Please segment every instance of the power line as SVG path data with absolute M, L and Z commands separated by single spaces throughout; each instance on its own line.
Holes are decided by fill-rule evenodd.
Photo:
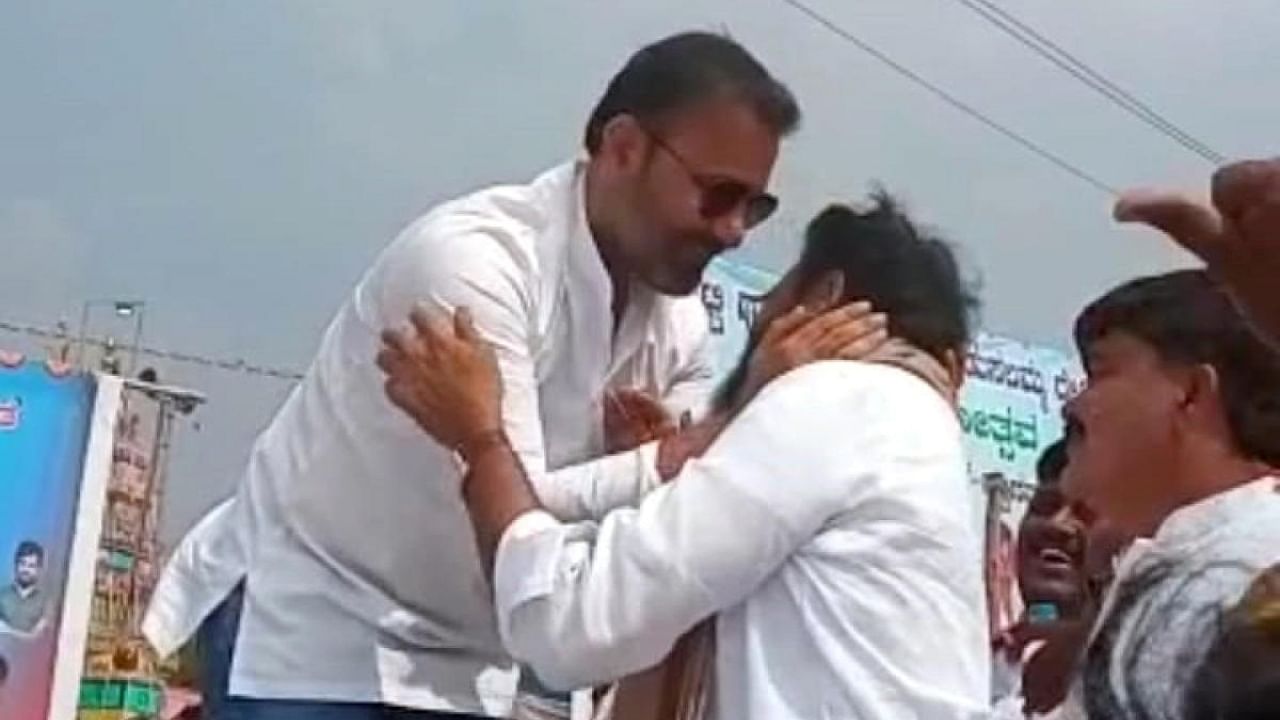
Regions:
M 1001 30 L 1139 119 L 1199 156 L 1215 164 L 1225 163 L 1227 158 L 1179 127 L 1130 93 L 1116 85 L 1108 78 L 1045 36 L 989 0 L 957 0 Z
M 999 29 L 1137 118 L 1190 151 L 1214 164 L 1225 164 L 1227 158 L 1179 127 L 1133 95 L 1041 33 L 989 0 L 956 0 Z
M 1080 180 L 1107 194 L 1118 195 L 1118 191 L 1110 185 L 1078 167 L 1060 156 L 992 118 L 892 58 L 888 55 L 799 0 L 780 0 L 787 4 L 912 82 L 923 88 L 943 101 L 994 131 Z
M 137 347 L 138 354 L 155 358 L 212 369 L 266 377 L 293 382 L 300 381 L 304 375 L 292 370 L 273 368 L 251 363 L 241 359 L 230 360 L 214 358 L 194 354 L 149 347 Z M 79 340 L 68 337 L 65 330 L 4 321 L 0 320 L 0 331 L 74 344 Z M 111 345 L 106 340 L 95 338 L 86 338 L 85 344 L 101 348 Z M 123 349 L 118 346 L 113 346 L 117 349 Z

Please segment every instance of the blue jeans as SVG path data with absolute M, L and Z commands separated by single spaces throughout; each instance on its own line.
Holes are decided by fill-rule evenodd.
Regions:
M 228 696 L 230 671 L 243 603 L 243 586 L 235 590 L 201 625 L 196 638 L 199 657 L 204 720 L 467 720 L 485 720 L 484 716 L 406 709 L 375 703 L 350 703 L 319 701 L 259 699 Z

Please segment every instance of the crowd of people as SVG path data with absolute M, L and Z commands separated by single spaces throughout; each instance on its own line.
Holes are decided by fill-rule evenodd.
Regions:
M 1089 383 L 1065 408 L 1066 436 L 1046 451 L 1018 539 L 1017 573 L 1025 614 L 993 637 L 988 624 L 981 529 L 974 524 L 957 404 L 978 301 L 945 238 L 917 224 L 888 192 L 825 209 L 806 226 L 796 261 L 766 297 L 739 365 L 723 381 L 713 375 L 705 310 L 694 294 L 712 258 L 735 247 L 779 205 L 767 186 L 782 141 L 799 126 L 800 108 L 788 89 L 739 44 L 718 34 L 680 33 L 641 49 L 614 77 L 587 122 L 582 156 L 523 185 L 498 186 L 443 204 L 410 225 L 373 264 L 327 330 L 311 369 L 257 441 L 238 492 L 204 519 L 178 547 L 156 590 L 143 630 L 162 655 L 198 637 L 206 717 L 215 720 L 354 720 L 486 717 L 707 718 L 1057 718 L 1061 720 L 1235 720 L 1280 717 L 1280 291 L 1280 161 L 1243 162 L 1217 171 L 1211 205 L 1156 192 L 1129 193 L 1116 205 L 1117 220 L 1153 225 L 1202 258 L 1207 267 L 1133 279 L 1086 305 L 1073 330 Z

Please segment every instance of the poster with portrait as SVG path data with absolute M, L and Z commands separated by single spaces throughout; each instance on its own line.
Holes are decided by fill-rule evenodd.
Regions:
M 44 720 L 49 709 L 75 529 L 84 458 L 95 397 L 94 379 L 83 375 L 54 375 L 44 364 L 19 362 L 0 366 L 0 659 L 0 718 L 7 720 Z

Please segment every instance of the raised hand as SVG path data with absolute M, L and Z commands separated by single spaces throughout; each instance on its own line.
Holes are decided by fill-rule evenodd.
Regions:
M 1212 178 L 1212 205 L 1207 205 L 1172 192 L 1141 190 L 1125 193 L 1115 206 L 1115 217 L 1122 222 L 1141 222 L 1157 228 L 1204 261 L 1211 272 L 1228 286 L 1240 307 L 1273 343 L 1280 345 L 1280 254 L 1280 158 L 1239 162 L 1219 169 Z

